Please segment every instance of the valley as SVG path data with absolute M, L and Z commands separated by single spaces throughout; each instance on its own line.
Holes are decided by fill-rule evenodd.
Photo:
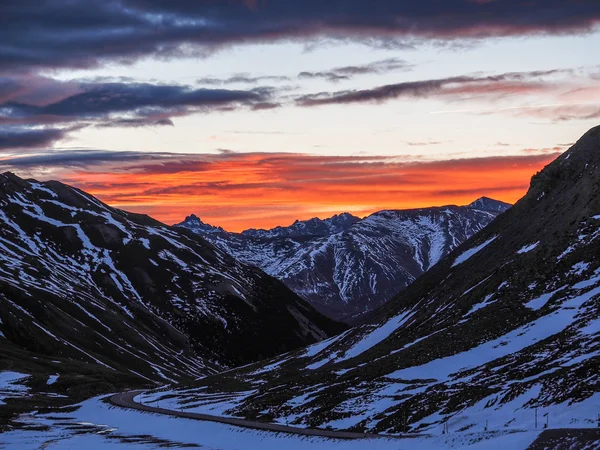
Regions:
M 596 448 L 597 433 L 599 333 L 598 302 L 600 295 L 600 204 L 596 195 L 600 181 L 600 127 L 589 130 L 572 148 L 532 178 L 529 193 L 509 209 L 487 198 L 467 207 L 451 207 L 377 214 L 361 221 L 345 216 L 337 226 L 315 220 L 274 231 L 253 231 L 249 234 L 277 234 L 264 239 L 302 239 L 311 244 L 354 232 L 382 217 L 406 231 L 406 218 L 467 214 L 471 218 L 488 213 L 491 222 L 435 258 L 416 260 L 436 262 L 395 296 L 372 311 L 367 320 L 351 328 L 323 316 L 280 282 L 232 256 L 202 239 L 196 231 L 165 226 L 149 218 L 115 210 L 84 193 L 59 183 L 23 180 L 11 174 L 3 174 L 2 283 L 2 405 L 4 428 L 0 443 L 29 442 L 32 449 L 55 442 L 101 445 L 107 439 L 120 445 L 183 446 L 289 448 L 360 448 L 446 448 L 483 449 L 507 445 L 512 448 L 537 449 L 545 445 Z M 148 430 L 147 419 L 217 436 L 198 440 L 190 434 Z M 213 228 L 203 233 L 238 242 L 241 237 Z M 278 332 L 277 348 L 260 344 L 259 329 L 267 340 Z M 220 329 L 219 345 L 209 343 Z M 239 339 L 255 346 L 251 354 Z M 115 332 L 125 326 L 136 333 Z M 242 352 L 246 361 L 236 360 L 236 352 Z

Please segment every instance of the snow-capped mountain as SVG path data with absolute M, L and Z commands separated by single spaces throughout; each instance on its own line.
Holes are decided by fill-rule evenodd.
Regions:
M 297 221 L 289 227 L 278 227 L 271 230 L 248 230 L 236 235 L 203 223 L 195 216 L 191 216 L 177 226 L 190 229 L 240 260 L 257 266 L 277 278 L 323 313 L 338 319 L 351 321 L 383 304 L 435 264 L 452 249 L 483 228 L 511 205 L 486 198 L 482 198 L 467 207 L 452 206 L 377 212 L 362 220 L 349 214 L 341 214 L 325 220 L 316 218 L 303 222 Z
M 102 370 L 126 372 L 134 377 L 166 381 L 203 375 L 228 366 L 250 362 L 319 340 L 343 328 L 320 314 L 281 283 L 258 269 L 240 262 L 186 230 L 168 227 L 146 216 L 128 213 L 109 207 L 82 191 L 54 181 L 41 183 L 7 173 L 0 175 L 0 356 L 7 359 L 75 360 L 98 365 Z
M 287 227 L 283 227 L 279 226 L 269 230 L 259 229 L 250 229 L 242 232 L 243 235 L 253 237 L 269 238 L 317 236 L 326 236 L 345 231 L 361 219 L 348 213 L 342 213 L 323 220 L 315 218 L 305 221 L 296 220 L 293 224 Z
M 552 428 L 596 427 L 600 402 L 600 168 L 600 126 L 586 133 L 572 148 L 532 178 L 531 186 L 525 197 L 477 235 L 465 242 L 373 315 L 373 324 L 356 327 L 338 336 L 301 350 L 220 375 L 218 388 L 212 376 L 191 387 L 168 391 L 170 407 L 188 405 L 191 410 L 222 411 L 226 414 L 304 426 L 384 432 L 473 431 L 539 430 L 548 420 Z

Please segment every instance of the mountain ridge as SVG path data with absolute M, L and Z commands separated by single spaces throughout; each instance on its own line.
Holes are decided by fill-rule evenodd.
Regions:
M 438 207 L 379 211 L 361 219 L 348 214 L 341 214 L 322 221 L 314 218 L 304 222 L 297 221 L 288 228 L 279 227 L 269 230 L 252 230 L 240 233 L 230 233 L 203 223 L 195 216 L 177 225 L 198 233 L 213 244 L 243 261 L 259 267 L 280 280 L 323 313 L 336 319 L 354 322 L 386 301 L 431 267 L 450 250 L 486 225 L 511 205 L 487 198 L 480 198 L 470 205 L 460 207 L 452 205 Z
M 189 231 L 169 227 L 149 217 L 112 208 L 83 191 L 56 181 L 43 182 L 22 179 L 8 171 L 0 176 L 0 326 L 1 355 L 12 365 L 17 351 L 53 359 L 64 359 L 101 367 L 105 370 L 126 373 L 132 378 L 164 382 L 204 375 L 237 364 L 250 362 L 311 341 L 316 341 L 344 327 L 322 316 L 278 281 L 254 267 L 241 263 Z M 280 338 L 276 341 L 270 339 L 273 332 Z M 57 363 L 53 370 L 62 371 Z

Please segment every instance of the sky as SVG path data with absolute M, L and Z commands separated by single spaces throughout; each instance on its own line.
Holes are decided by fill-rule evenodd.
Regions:
M 513 203 L 526 192 L 531 176 L 571 146 L 583 133 L 600 122 L 600 12 L 598 0 L 303 0 L 2 0 L 0 8 L 0 170 L 42 180 L 54 179 L 79 187 L 115 207 L 150 215 L 171 225 L 194 213 L 206 222 L 232 231 L 287 225 L 294 221 L 346 212 L 361 216 L 380 210 L 469 203 L 482 195 Z

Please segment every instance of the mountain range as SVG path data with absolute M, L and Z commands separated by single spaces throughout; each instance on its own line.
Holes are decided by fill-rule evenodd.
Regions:
M 278 227 L 268 230 L 249 229 L 240 233 L 231 233 L 203 222 L 193 214 L 176 226 L 193 231 L 237 259 L 256 266 L 280 280 L 322 313 L 338 320 L 356 323 L 362 316 L 383 304 L 433 266 L 447 253 L 487 225 L 498 215 L 511 206 L 506 203 L 483 197 L 467 206 L 446 206 L 407 210 L 393 210 L 377 212 L 363 219 L 345 213 L 323 220 L 316 218 L 305 221 L 297 221 L 287 227 Z
M 532 178 L 529 191 L 519 202 L 466 242 L 460 245 L 403 291 L 373 313 L 371 323 L 354 327 L 338 336 L 300 350 L 184 386 L 154 392 L 154 398 L 163 399 L 165 407 L 199 411 L 218 411 L 222 414 L 302 426 L 388 433 L 442 431 L 512 431 L 542 428 L 542 420 L 555 428 L 596 427 L 600 392 L 600 174 L 600 126 L 587 132 L 574 146 Z

